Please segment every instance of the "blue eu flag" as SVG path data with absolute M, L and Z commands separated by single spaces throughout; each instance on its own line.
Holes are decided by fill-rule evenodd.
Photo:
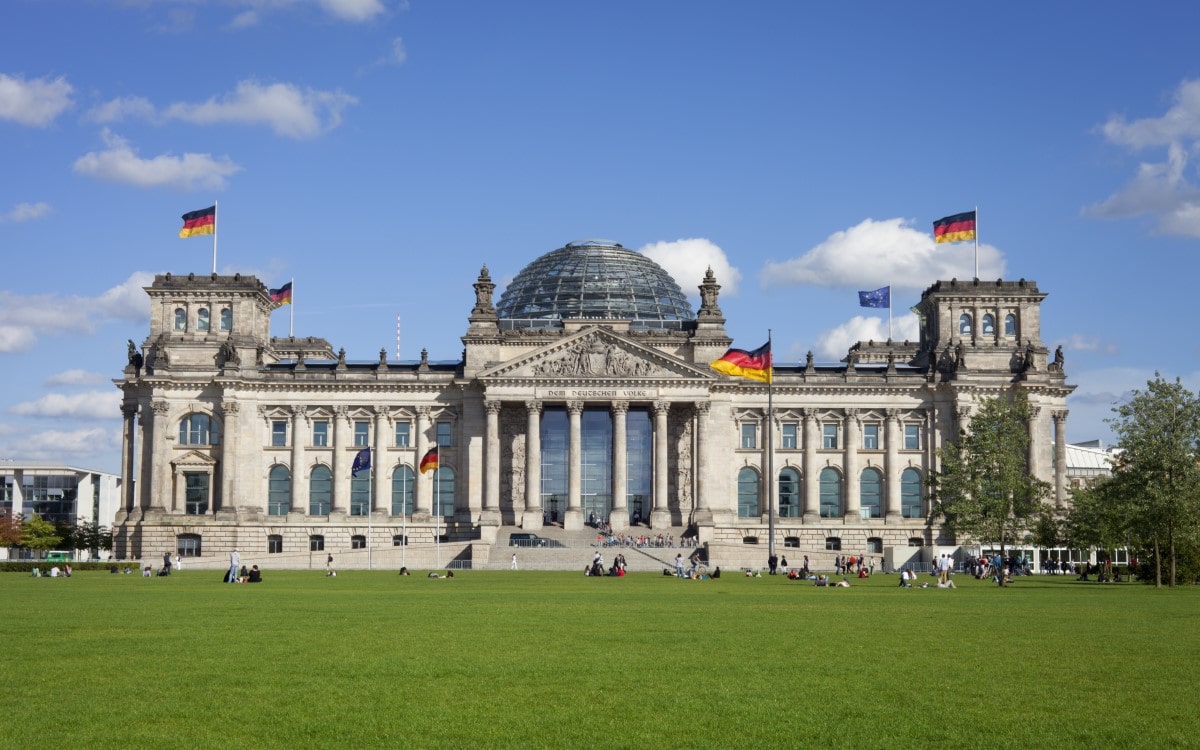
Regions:
M 371 448 L 365 448 L 356 454 L 352 466 L 352 477 L 356 477 L 359 470 L 369 470 L 371 466 Z
M 858 292 L 861 307 L 874 308 L 886 308 L 890 307 L 890 285 L 885 287 L 871 291 L 862 291 Z

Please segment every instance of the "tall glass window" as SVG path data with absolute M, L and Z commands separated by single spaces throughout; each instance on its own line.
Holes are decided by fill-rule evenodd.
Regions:
M 759 504 L 760 490 L 758 473 L 750 467 L 743 467 L 738 474 L 738 517 L 752 517 L 760 515 Z
M 395 447 L 404 448 L 410 447 L 410 438 L 411 423 L 406 421 L 404 422 L 397 422 L 395 425 Z
M 561 522 L 567 509 L 569 431 L 567 411 L 562 406 L 548 406 L 544 409 L 541 421 L 541 489 L 543 510 L 552 523 Z
M 436 425 L 436 441 L 437 445 L 447 447 L 452 446 L 453 442 L 452 422 L 447 421 L 439 421 Z
M 197 322 L 197 330 L 199 331 L 206 332 L 210 330 L 210 312 L 207 308 L 203 308 L 198 311 Z
M 370 428 L 370 422 L 366 420 L 358 420 L 354 422 L 354 446 L 359 447 L 365 447 L 369 446 Z
M 830 518 L 839 517 L 843 515 L 841 508 L 842 480 L 841 476 L 835 469 L 827 467 L 821 471 L 819 476 L 820 516 Z
M 779 500 L 779 516 L 783 518 L 792 518 L 800 516 L 800 475 L 794 468 L 786 467 L 779 474 L 778 496 Z
M 879 450 L 879 424 L 863 424 L 863 444 L 862 446 L 864 450 Z
M 823 442 L 822 444 L 824 449 L 838 449 L 838 425 L 831 423 L 827 423 L 822 425 L 823 433 Z
M 325 447 L 329 445 L 329 422 L 326 420 L 316 420 L 312 422 L 313 434 L 313 447 Z
M 964 313 L 960 316 L 959 323 L 959 331 L 960 335 L 969 336 L 972 332 L 972 319 L 970 315 Z
M 350 516 L 367 516 L 370 511 L 370 472 L 360 471 L 359 476 L 351 478 Z
M 413 508 L 413 498 L 414 472 L 409 466 L 399 466 L 394 470 L 392 484 L 392 508 L 391 515 L 396 516 L 411 516 Z
M 179 441 L 180 445 L 193 445 L 198 446 L 218 444 L 218 429 L 216 421 L 209 415 L 198 413 L 193 413 L 184 417 L 180 424 Z
M 232 310 L 228 308 L 223 308 L 220 312 L 220 330 L 225 332 L 232 331 Z
M 983 316 L 981 326 L 981 330 L 984 335 L 995 335 L 995 317 L 989 313 Z
M 922 518 L 922 479 L 920 473 L 911 467 L 901 473 L 901 515 L 905 518 Z
M 904 450 L 919 450 L 921 446 L 920 437 L 920 425 L 914 424 L 906 424 L 904 427 Z
M 1004 319 L 1004 331 L 1005 335 L 1015 337 L 1017 334 L 1017 328 L 1016 317 L 1012 314 L 1007 314 Z
M 210 475 L 202 472 L 185 472 L 185 514 L 190 515 L 203 515 L 208 512 L 210 496 Z
M 330 514 L 332 494 L 332 477 L 330 469 L 320 464 L 313 468 L 310 474 L 310 501 L 309 514 L 315 516 L 326 516 Z
M 627 504 L 631 520 L 636 518 L 641 522 L 645 522 L 652 507 L 653 461 L 653 435 L 651 414 L 647 408 L 631 408 L 627 415 L 626 427 L 627 455 L 626 465 L 627 469 Z
M 455 472 L 452 468 L 440 466 L 434 473 L 434 489 L 435 493 L 434 514 L 443 517 L 450 517 L 454 515 L 455 507 L 454 501 L 455 495 Z
M 757 448 L 757 425 L 753 423 L 748 422 L 740 424 L 741 434 L 740 447 L 743 449 L 753 449 Z
M 593 514 L 603 521 L 608 520 L 611 507 L 612 485 L 612 422 L 609 408 L 585 408 L 581 418 L 581 451 L 582 471 L 581 482 L 582 508 L 585 519 Z
M 860 507 L 864 517 L 873 518 L 878 518 L 882 516 L 881 500 L 882 492 L 882 474 L 874 468 L 865 468 L 860 475 Z
M 291 473 L 287 466 L 276 465 L 270 470 L 269 477 L 268 502 L 268 514 L 278 516 L 286 515 L 290 511 L 291 499 Z
M 176 308 L 174 312 L 174 331 L 187 331 L 187 316 L 185 308 Z
M 782 448 L 786 450 L 798 448 L 798 441 L 799 427 L 798 423 L 790 422 L 782 424 L 781 428 L 782 444 Z
M 272 438 L 271 445 L 274 447 L 283 447 L 287 445 L 287 420 L 272 420 Z

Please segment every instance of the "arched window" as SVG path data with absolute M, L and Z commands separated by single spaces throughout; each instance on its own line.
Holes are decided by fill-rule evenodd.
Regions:
M 901 515 L 905 518 L 922 518 L 922 479 L 920 474 L 916 469 L 908 468 L 901 473 Z
M 413 511 L 413 496 L 414 474 L 412 469 L 407 466 L 399 466 L 394 470 L 392 485 L 392 505 L 391 516 L 410 516 Z
M 351 549 L 366 549 L 366 537 L 363 535 L 353 535 L 351 538 Z
M 203 308 L 198 311 L 197 326 L 198 331 L 206 332 L 210 330 L 210 312 L 207 308 Z
M 862 516 L 866 518 L 880 518 L 882 514 L 881 502 L 882 488 L 882 474 L 874 468 L 865 468 L 860 475 L 860 507 L 862 511 Z
M 184 417 L 180 422 L 179 445 L 201 446 L 218 444 L 219 430 L 216 420 L 207 414 L 199 413 L 193 413 Z
M 826 467 L 819 475 L 820 497 L 820 517 L 834 518 L 843 516 L 841 508 L 842 480 L 841 476 L 835 469 Z
M 367 516 L 370 511 L 370 472 L 360 470 L 359 475 L 351 478 L 350 516 Z
M 760 515 L 759 506 L 760 489 L 759 484 L 759 475 L 753 468 L 743 467 L 738 474 L 738 517 L 751 517 Z
M 278 554 L 283 552 L 283 539 L 282 535 L 272 534 L 267 536 L 268 544 L 268 554 Z
M 965 313 L 960 316 L 959 325 L 959 331 L 960 335 L 969 336 L 972 332 L 972 320 L 970 315 Z
M 1017 337 L 1017 324 L 1015 315 L 1011 314 L 1007 314 L 1004 319 L 1004 332 L 1005 336 Z
M 291 510 L 291 473 L 288 467 L 276 464 L 269 472 L 268 503 L 268 514 L 278 516 L 286 515 Z
M 454 515 L 455 507 L 455 473 L 453 469 L 439 466 L 434 473 L 435 500 L 434 514 L 443 517 L 449 517 Z
M 185 308 L 176 308 L 174 312 L 174 331 L 187 331 L 187 316 Z
M 198 534 L 185 533 L 177 535 L 177 553 L 181 558 L 186 557 L 200 557 L 202 554 L 202 537 Z
M 309 514 L 315 516 L 326 516 L 330 514 L 332 491 L 332 477 L 330 469 L 322 465 L 318 465 L 311 470 L 310 477 L 310 499 Z
M 993 315 L 989 313 L 990 314 L 985 314 L 982 320 L 982 325 L 981 330 L 984 335 L 995 335 L 995 319 Z
M 220 312 L 220 331 L 232 331 L 232 310 L 229 308 L 223 308 Z
M 778 496 L 779 500 L 779 516 L 785 518 L 800 517 L 800 476 L 796 469 L 787 466 L 779 474 Z

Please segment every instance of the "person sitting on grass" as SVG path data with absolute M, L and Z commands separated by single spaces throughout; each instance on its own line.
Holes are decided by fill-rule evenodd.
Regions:
M 842 581 L 839 582 L 835 584 L 834 583 L 834 587 L 842 587 L 846 588 L 851 587 L 847 577 L 843 577 Z
M 818 587 L 825 587 L 829 585 L 828 576 L 823 574 L 819 574 L 816 579 L 814 585 Z
M 247 581 L 250 583 L 256 583 L 262 581 L 260 568 L 256 565 L 253 565 L 250 570 Z

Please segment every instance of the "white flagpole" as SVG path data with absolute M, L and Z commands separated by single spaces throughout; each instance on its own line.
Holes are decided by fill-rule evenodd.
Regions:
M 434 501 L 435 533 L 436 563 L 436 568 L 440 570 L 440 464 L 440 445 L 438 451 L 438 466 L 435 470 L 435 496 Z
M 891 285 L 889 282 L 888 289 L 888 294 L 889 304 L 888 308 L 889 312 L 889 331 L 888 342 L 892 341 L 893 335 L 892 301 L 892 292 Z
M 218 222 L 217 201 L 214 199 L 213 244 L 213 266 L 212 270 L 213 274 L 217 274 L 217 242 Z
M 294 277 L 290 280 L 291 300 L 289 306 L 289 338 L 294 338 L 294 320 L 295 296 Z
M 769 556 L 775 556 L 775 485 L 773 435 L 773 362 L 772 331 L 768 328 L 768 349 L 771 359 L 768 371 L 768 407 L 766 428 L 767 432 L 767 466 L 768 470 L 767 489 L 767 498 L 769 506 Z
M 975 243 L 975 273 L 974 277 L 977 281 L 979 278 L 979 210 L 977 205 L 975 209 L 975 216 L 976 214 L 974 235 Z
M 372 522 L 373 500 L 373 476 L 375 472 L 374 460 L 374 456 L 371 454 L 371 462 L 368 477 L 369 484 L 367 513 L 368 523 L 367 547 L 368 555 L 368 570 L 373 570 L 372 557 Z

